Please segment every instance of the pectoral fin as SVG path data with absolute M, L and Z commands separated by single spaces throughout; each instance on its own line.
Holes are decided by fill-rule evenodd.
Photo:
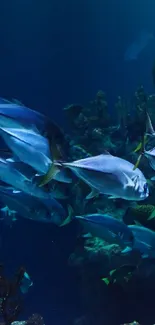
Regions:
M 123 254 L 126 254 L 132 251 L 132 248 L 128 246 L 120 252 Z
M 123 173 L 126 179 L 126 184 L 124 185 L 124 189 L 126 189 L 128 187 L 134 187 L 134 183 L 130 177 L 125 173 Z
M 108 196 L 108 199 L 116 199 L 120 197 L 114 196 Z

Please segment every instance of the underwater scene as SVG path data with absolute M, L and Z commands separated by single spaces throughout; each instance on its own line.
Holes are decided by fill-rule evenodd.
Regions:
M 0 14 L 0 196 L 0 325 L 155 325 L 155 116 L 155 0 L 18 0 L 10 1 L 2 0 Z

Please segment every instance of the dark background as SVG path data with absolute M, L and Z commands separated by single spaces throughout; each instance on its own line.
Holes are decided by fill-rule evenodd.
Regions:
M 149 0 L 25 0 L 1 0 L 0 5 L 0 96 L 10 99 L 16 98 L 28 106 L 48 114 L 60 124 L 65 126 L 62 108 L 73 102 L 84 104 L 95 97 L 96 92 L 101 89 L 106 92 L 111 112 L 113 112 L 113 106 L 118 94 L 130 99 L 137 86 L 143 83 L 148 92 L 153 91 L 151 75 L 152 64 L 155 56 L 155 44 L 144 50 L 137 61 L 131 62 L 124 62 L 124 54 L 127 48 L 136 38 L 143 29 L 155 33 L 155 0 Z M 26 266 L 34 282 L 34 286 L 27 297 L 23 317 L 25 317 L 33 312 L 40 312 L 45 318 L 46 324 L 65 325 L 72 316 L 77 314 L 79 305 L 76 287 L 71 270 L 67 267 L 67 259 L 73 248 L 75 234 L 71 226 L 66 230 L 59 230 L 54 227 L 21 220 L 18 224 L 14 225 L 12 229 L 3 231 L 2 248 L 2 259 L 10 273 L 22 264 Z

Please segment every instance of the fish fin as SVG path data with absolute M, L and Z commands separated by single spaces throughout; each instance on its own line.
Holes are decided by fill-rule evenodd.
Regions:
M 141 141 L 133 152 L 136 153 L 141 150 L 142 146 L 142 142 Z
M 135 220 L 134 219 L 134 223 L 138 226 L 144 227 L 143 226 L 139 221 Z
M 110 281 L 108 278 L 102 278 L 101 280 L 107 285 L 109 285 Z
M 133 170 L 136 170 L 134 169 L 138 168 L 139 165 L 142 157 L 144 155 L 145 149 L 145 144 L 148 142 L 147 135 L 144 134 L 142 138 L 141 145 L 140 143 L 140 147 L 137 151 L 137 147 L 136 150 L 134 152 L 140 151 L 140 154 L 134 166 Z
M 108 199 L 116 199 L 120 197 L 117 196 L 108 196 Z
M 136 153 L 136 152 L 144 150 L 145 146 L 145 143 L 146 145 L 149 140 L 146 134 L 142 137 L 142 141 L 141 141 L 133 152 Z
M 56 175 L 59 171 L 59 168 L 53 163 L 52 163 L 48 171 L 45 175 L 41 176 L 40 177 L 40 181 L 38 185 L 40 187 L 41 187 L 49 183 Z
M 22 192 L 18 190 L 13 190 L 14 195 L 15 194 L 20 193 Z
M 68 206 L 68 215 L 66 219 L 64 220 L 60 226 L 61 227 L 62 227 L 70 223 L 73 219 L 73 210 L 71 206 L 69 204 Z
M 20 101 L 16 99 L 12 98 L 12 103 L 22 106 L 24 106 L 24 104 Z
M 126 254 L 132 251 L 132 248 L 128 246 L 120 252 L 123 254 Z
M 92 199 L 93 198 L 99 196 L 99 193 L 96 189 L 92 188 L 91 192 L 86 196 L 86 200 Z
M 97 212 L 101 214 L 104 214 L 104 211 L 100 209 L 97 208 Z
M 154 187 L 154 185 L 151 180 L 153 179 L 150 180 L 150 179 L 145 180 L 147 181 L 147 183 L 150 187 Z
M 114 232 L 109 230 L 109 232 L 113 238 L 117 237 L 116 233 L 114 233 Z
M 126 189 L 128 187 L 133 187 L 134 186 L 134 182 L 127 174 L 123 172 L 123 174 L 125 177 L 127 181 L 128 182 L 124 185 L 124 189 Z
M 14 159 L 12 158 L 7 158 L 6 161 L 9 162 L 14 162 Z
M 62 157 L 57 145 L 55 143 L 53 139 L 54 138 L 50 139 L 49 138 L 49 142 L 51 154 L 53 158 L 53 162 L 50 167 L 46 174 L 41 177 L 41 180 L 39 184 L 39 187 L 41 187 L 45 185 L 51 181 L 56 175 L 60 170 L 59 171 L 59 167 L 54 164 L 54 160 L 55 161 L 61 160 Z
M 8 211 L 8 207 L 6 206 L 4 206 L 4 207 L 0 209 L 0 211 L 4 212 Z
M 133 168 L 133 170 L 137 169 L 140 163 L 141 159 L 143 155 L 141 154 L 140 154 Z
M 111 277 L 117 270 L 118 269 L 114 269 L 110 271 L 109 274 Z
M 154 181 L 155 181 L 155 176 L 151 177 L 151 180 Z
M 150 256 L 147 254 L 141 254 L 142 259 L 148 258 Z
M 147 220 L 148 221 L 149 221 L 155 218 L 155 209 L 154 209 Z
M 80 237 L 87 239 L 92 238 L 93 237 L 91 233 L 87 233 L 85 234 L 84 234 Z
M 152 123 L 151 119 L 148 113 L 147 114 L 147 115 L 146 130 L 147 134 L 155 135 L 155 133 Z
M 112 156 L 110 152 L 106 150 L 105 150 L 101 153 L 104 155 L 108 155 Z

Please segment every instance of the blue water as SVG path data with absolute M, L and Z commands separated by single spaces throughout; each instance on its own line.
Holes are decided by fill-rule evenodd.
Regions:
M 127 48 L 144 29 L 155 34 L 155 0 L 43 0 L 18 0 L 10 1 L 2 0 L 0 6 L 0 96 L 8 98 L 16 98 L 22 101 L 26 105 L 47 114 L 65 127 L 65 123 L 61 109 L 72 102 L 84 104 L 95 97 L 96 92 L 102 88 L 106 93 L 110 109 L 113 113 L 113 106 L 118 94 L 124 97 L 131 100 L 137 86 L 143 84 L 147 92 L 153 92 L 151 73 L 152 64 L 155 57 L 155 44 L 151 44 L 141 54 L 137 61 L 124 62 L 124 54 Z M 9 269 L 14 270 L 23 263 L 33 278 L 34 284 L 30 294 L 26 298 L 25 310 L 22 317 L 26 317 L 33 312 L 38 312 L 43 315 L 47 324 L 61 325 L 68 324 L 73 315 L 78 314 L 79 302 L 76 293 L 76 285 L 71 272 L 67 265 L 67 259 L 72 251 L 74 244 L 74 232 L 69 229 L 60 232 L 54 227 L 22 220 L 14 226 L 13 231 L 8 229 L 5 234 L 3 248 L 2 259 Z

